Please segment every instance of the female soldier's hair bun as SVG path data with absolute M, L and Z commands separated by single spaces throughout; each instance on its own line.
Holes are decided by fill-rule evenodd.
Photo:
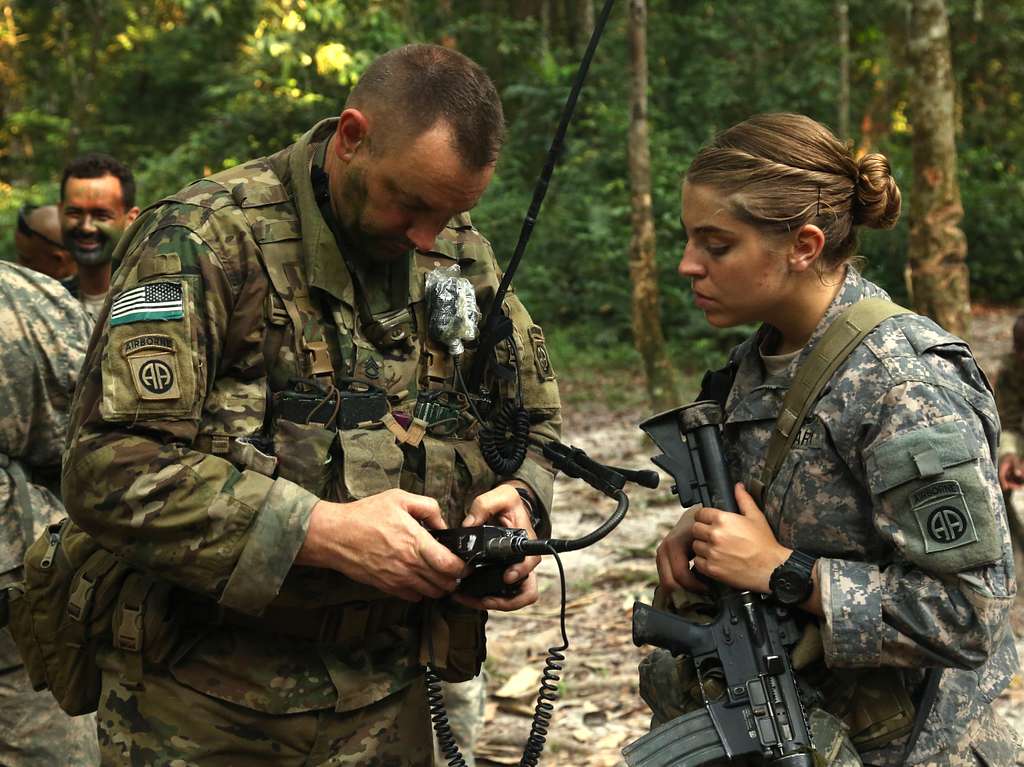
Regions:
M 891 174 L 891 165 L 883 154 L 873 153 L 864 156 L 858 163 L 852 210 L 854 225 L 863 225 L 871 228 L 882 229 L 892 228 L 898 219 L 901 208 L 901 194 L 898 186 Z

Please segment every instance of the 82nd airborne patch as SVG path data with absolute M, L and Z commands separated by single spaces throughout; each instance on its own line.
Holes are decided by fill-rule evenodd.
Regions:
M 542 328 L 538 326 L 534 325 L 528 329 L 528 336 L 532 346 L 535 365 L 540 380 L 545 381 L 555 380 L 555 374 L 551 364 Z
M 930 484 L 912 493 L 911 498 L 912 509 L 922 533 L 926 553 L 940 552 L 964 546 L 979 541 L 974 522 L 966 503 L 960 484 L 954 480 L 941 480 Z
M 170 336 L 159 334 L 134 336 L 122 344 L 122 354 L 127 360 L 131 370 L 132 380 L 139 398 L 143 400 L 169 400 L 181 398 L 174 340 Z

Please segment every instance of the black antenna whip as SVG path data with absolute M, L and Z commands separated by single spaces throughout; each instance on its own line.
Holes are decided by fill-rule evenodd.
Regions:
M 537 182 L 531 203 L 522 225 L 518 242 L 489 310 L 482 323 L 480 341 L 467 381 L 470 392 L 478 394 L 483 375 L 484 369 L 495 347 L 512 333 L 512 322 L 502 313 L 502 304 L 512 279 L 524 254 L 535 224 L 549 184 L 562 149 L 568 126 L 574 114 L 577 101 L 587 75 L 590 64 L 609 17 L 614 0 L 606 0 L 594 28 L 586 50 L 582 58 L 572 87 L 563 110 L 559 124 L 550 146 L 545 165 Z

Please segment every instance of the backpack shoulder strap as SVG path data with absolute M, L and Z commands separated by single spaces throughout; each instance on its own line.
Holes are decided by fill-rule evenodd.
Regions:
M 261 263 L 271 282 L 273 291 L 283 305 L 293 329 L 297 355 L 307 377 L 333 379 L 334 370 L 318 313 L 311 299 L 303 260 L 301 224 L 291 195 L 277 176 L 269 160 L 265 158 L 253 161 L 233 170 L 231 194 L 246 220 L 259 247 Z M 238 179 L 240 170 L 244 178 Z
M 838 368 L 869 333 L 883 321 L 893 316 L 910 313 L 910 310 L 882 298 L 868 298 L 855 303 L 836 318 L 799 368 L 786 395 L 769 442 L 764 465 L 758 475 L 751 482 L 751 493 L 759 505 L 763 504 L 764 491 L 770 486 L 794 442 L 802 424 L 821 391 Z

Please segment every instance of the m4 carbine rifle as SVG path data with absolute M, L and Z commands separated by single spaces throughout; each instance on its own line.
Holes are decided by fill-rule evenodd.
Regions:
M 625 747 L 622 752 L 629 767 L 695 767 L 714 760 L 751 756 L 775 767 L 813 767 L 812 744 L 807 720 L 789 658 L 789 650 L 800 637 L 799 627 L 786 609 L 762 595 L 711 582 L 717 612 L 710 624 L 697 623 L 637 602 L 633 614 L 633 639 L 636 646 L 651 645 L 692 658 L 705 707 L 675 718 Z M 639 425 L 663 452 L 651 460 L 675 479 L 674 490 L 684 508 L 699 503 L 738 514 L 733 487 L 724 459 L 720 431 L 723 411 L 717 402 L 702 401 L 654 416 Z

